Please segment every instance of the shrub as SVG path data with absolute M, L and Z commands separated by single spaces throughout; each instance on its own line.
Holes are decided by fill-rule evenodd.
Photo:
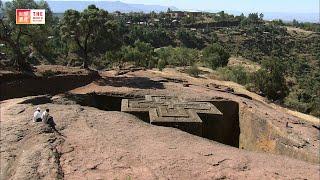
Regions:
M 292 87 L 291 91 L 287 97 L 285 98 L 284 103 L 286 106 L 292 108 L 301 112 L 310 114 L 315 116 L 320 117 L 320 90 L 319 92 L 320 86 L 320 70 L 319 72 L 316 68 L 313 70 L 310 69 L 310 72 L 301 73 L 297 73 L 298 75 L 297 79 L 297 83 L 296 85 Z
M 161 58 L 158 62 L 157 67 L 161 72 L 165 67 L 166 65 L 166 61 L 162 59 Z
M 123 49 L 119 51 L 106 51 L 106 53 L 105 53 L 103 58 L 102 59 L 103 62 L 106 68 L 110 68 L 114 65 L 116 64 L 117 65 L 123 65 L 123 56 L 122 51 Z
M 202 55 L 202 59 L 205 64 L 209 67 L 213 69 L 217 69 L 216 68 L 225 66 L 229 63 L 228 62 L 230 55 L 229 53 L 225 51 L 225 49 L 220 45 L 215 43 L 213 44 L 208 46 L 203 50 Z
M 316 97 L 315 100 L 310 104 L 312 104 L 311 109 L 311 110 L 310 114 L 319 118 L 320 118 L 320 97 Z
M 245 85 L 250 82 L 250 73 L 249 73 L 241 66 L 236 66 L 234 67 L 230 67 L 220 68 L 217 70 L 220 78 L 223 80 L 232 81 L 240 84 Z
M 122 51 L 122 59 L 124 59 L 124 61 L 129 61 L 134 62 L 136 66 L 149 67 L 151 61 L 153 57 L 153 48 L 149 43 L 145 43 L 140 41 L 136 41 L 134 44 L 134 46 L 131 46 L 123 47 L 121 51 Z
M 108 65 L 104 60 L 103 57 L 93 57 L 92 60 L 91 65 L 94 69 L 101 70 L 109 66 Z
M 292 92 L 285 98 L 284 103 L 287 107 L 294 109 L 300 112 L 310 114 L 317 117 L 320 117 L 320 99 L 319 97 L 315 97 L 309 100 L 310 101 L 305 101 L 303 97 L 305 95 L 302 89 L 297 92 L 297 91 Z
M 254 85 L 256 84 L 250 83 L 249 83 L 245 85 L 245 88 L 249 91 L 253 92 L 258 93 L 259 89 L 256 89 L 258 88 Z
M 291 92 L 284 100 L 284 104 L 288 107 L 292 108 L 304 113 L 308 113 L 308 110 L 309 112 L 311 108 L 311 104 L 306 102 L 303 102 L 303 99 L 301 97 L 303 96 L 303 92 L 300 91 L 302 90 L 298 90 L 298 91 Z
M 179 48 L 174 48 L 174 51 L 172 52 L 170 61 L 168 61 L 169 64 L 179 66 L 189 66 L 193 64 L 197 61 L 198 57 L 198 51 L 194 49 L 187 48 L 181 47 L 177 47 Z
M 284 74 L 285 70 L 283 65 L 279 59 L 269 59 L 271 60 L 267 60 L 262 63 L 262 68 L 253 74 L 253 82 L 257 88 L 261 91 L 266 95 L 268 99 L 274 100 L 278 100 L 282 101 L 284 97 L 286 97 L 288 90 L 284 76 Z
M 192 66 L 189 68 L 188 68 L 187 72 L 190 76 L 195 77 L 199 77 L 200 71 L 198 68 L 198 66 L 194 65 Z
M 189 66 L 198 61 L 199 53 L 199 51 L 197 50 L 188 48 L 180 47 L 173 48 L 170 46 L 171 47 L 167 47 L 161 48 L 156 50 L 156 54 L 160 60 L 161 59 L 164 60 L 168 65 L 179 66 Z
M 182 45 L 188 48 L 196 48 L 200 49 L 203 48 L 204 44 L 203 40 L 201 38 L 197 37 L 196 33 L 194 32 L 189 31 L 185 29 L 179 29 L 177 33 L 177 39 L 179 39 L 181 41 Z
M 150 68 L 149 69 L 157 67 L 158 63 L 158 61 L 157 57 L 153 56 L 151 56 L 150 60 L 148 62 L 148 67 L 146 68 Z

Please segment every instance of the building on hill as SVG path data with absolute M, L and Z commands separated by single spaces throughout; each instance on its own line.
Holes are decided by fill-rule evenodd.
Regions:
M 201 17 L 203 14 L 203 12 L 194 11 L 190 12 L 192 11 L 171 11 L 167 13 L 169 14 L 171 18 L 178 18 L 187 17 L 185 16 L 190 17 Z
M 199 12 L 193 11 L 195 12 L 185 12 L 185 15 L 188 17 L 201 17 L 203 14 L 203 12 Z
M 115 11 L 113 14 L 116 16 L 122 16 L 122 13 L 119 11 Z
M 172 18 L 181 18 L 186 16 L 185 12 L 183 11 L 171 11 L 168 13 L 171 17 Z

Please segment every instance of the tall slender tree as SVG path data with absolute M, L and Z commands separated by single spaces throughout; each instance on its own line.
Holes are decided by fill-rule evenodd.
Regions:
M 102 9 L 97 8 L 95 5 L 89 5 L 83 12 L 79 12 L 75 10 L 67 10 L 64 14 L 63 19 L 62 17 L 61 24 L 60 33 L 62 36 L 64 38 L 75 43 L 79 49 L 80 54 L 79 55 L 83 58 L 83 62 L 82 67 L 84 68 L 88 68 L 89 53 L 95 48 L 94 44 L 101 40 L 103 38 L 105 38 L 104 33 L 108 28 L 108 12 Z

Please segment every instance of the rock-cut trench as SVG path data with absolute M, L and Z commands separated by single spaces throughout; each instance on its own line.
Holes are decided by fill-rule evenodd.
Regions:
M 228 145 L 239 148 L 240 127 L 239 126 L 239 106 L 237 102 L 231 101 L 218 101 L 214 102 L 210 102 L 214 105 L 223 113 L 223 116 L 216 116 L 205 114 L 198 114 L 203 122 L 201 127 L 191 123 L 185 124 L 170 123 L 162 124 L 158 124 L 156 125 L 177 128 L 188 133 L 199 136 Z M 92 93 L 90 94 L 79 95 L 71 94 L 67 97 L 71 99 L 79 104 L 84 106 L 88 106 L 97 108 L 101 110 L 110 111 L 121 111 L 121 105 L 122 99 L 129 99 L 135 97 L 116 95 L 104 95 Z M 150 123 L 149 114 L 148 112 L 141 112 L 137 113 L 131 113 L 146 123 Z M 196 132 L 203 132 L 200 134 Z
M 198 114 L 202 121 L 201 125 L 189 123 L 179 124 L 175 123 L 155 124 L 154 125 L 176 128 L 191 134 L 198 136 L 227 145 L 243 149 L 254 151 L 283 155 L 302 160 L 315 163 L 319 162 L 318 156 L 313 153 L 306 148 L 308 146 L 303 145 L 305 142 L 298 139 L 290 139 L 289 135 L 278 131 L 276 127 L 271 122 L 238 104 L 237 102 L 228 100 L 219 100 L 210 102 L 217 107 L 219 111 L 224 115 L 218 116 L 206 114 Z M 131 95 L 101 94 L 92 93 L 88 94 L 66 94 L 66 98 L 75 102 L 80 105 L 94 107 L 106 111 L 121 111 L 121 107 L 122 99 L 144 98 L 145 97 Z M 50 97 L 43 97 L 39 96 L 22 103 L 30 103 L 35 105 L 53 102 Z M 142 113 L 131 113 L 142 121 L 150 124 L 149 114 L 147 111 Z

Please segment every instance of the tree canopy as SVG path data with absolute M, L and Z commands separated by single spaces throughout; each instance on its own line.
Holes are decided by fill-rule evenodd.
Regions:
M 47 3 L 43 1 L 36 2 L 32 0 L 15 0 L 6 2 L 3 11 L 3 15 L 0 19 L 0 41 L 5 43 L 10 48 L 13 65 L 21 69 L 31 69 L 27 61 L 28 56 L 32 53 L 33 49 L 38 51 L 41 53 L 44 49 L 48 40 L 48 36 L 50 32 L 50 29 L 53 18 L 52 13 Z M 15 10 L 20 8 L 21 9 L 46 9 L 46 25 L 19 25 L 15 23 L 16 19 L 15 15 Z
M 211 45 L 210 45 L 203 49 L 202 58 L 204 63 L 211 68 L 214 69 L 225 66 L 229 63 L 228 62 L 230 55 L 221 45 L 215 43 Z
M 90 5 L 89 7 L 82 12 L 79 12 L 75 10 L 67 10 L 64 14 L 60 24 L 60 33 L 63 39 L 67 39 L 71 43 L 75 43 L 79 50 L 78 53 L 83 59 L 83 67 L 86 68 L 88 67 L 88 62 L 89 58 L 88 53 L 94 50 L 101 50 L 102 47 L 97 45 L 102 42 L 106 40 L 106 33 L 115 29 L 110 28 L 109 20 L 107 11 L 98 8 L 94 5 Z

